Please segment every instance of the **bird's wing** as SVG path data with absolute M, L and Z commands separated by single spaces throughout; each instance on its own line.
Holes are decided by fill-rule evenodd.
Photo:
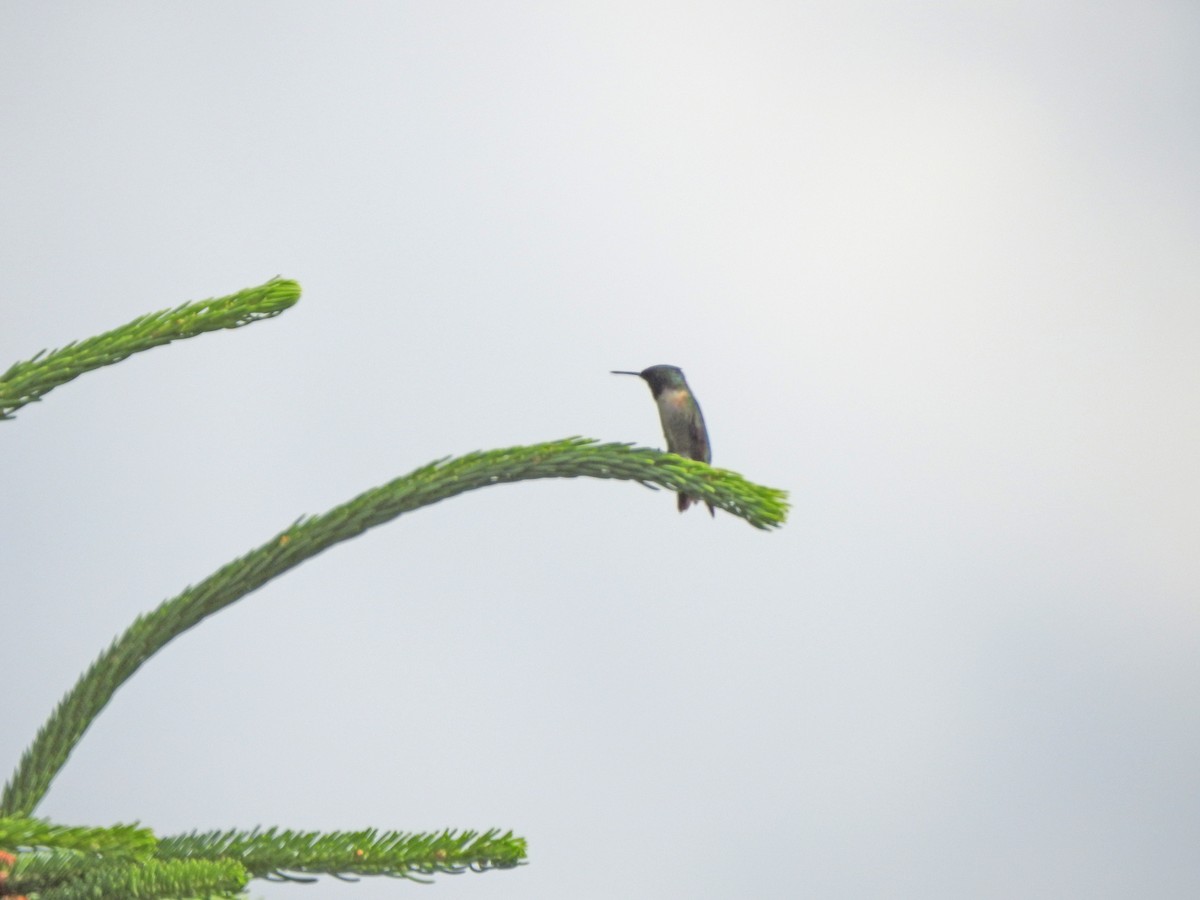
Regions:
M 689 424 L 689 430 L 698 455 L 695 458 L 707 463 L 711 463 L 711 450 L 703 417 L 697 404 Z

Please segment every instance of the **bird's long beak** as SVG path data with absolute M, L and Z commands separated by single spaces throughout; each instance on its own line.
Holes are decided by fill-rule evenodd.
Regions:
M 626 374 L 641 377 L 641 373 L 639 372 L 628 371 L 618 370 L 611 370 L 611 374 Z

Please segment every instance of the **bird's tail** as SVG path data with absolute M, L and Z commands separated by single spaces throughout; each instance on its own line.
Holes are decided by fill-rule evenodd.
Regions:
M 679 512 L 683 512 L 688 509 L 690 505 L 699 503 L 700 499 L 683 493 L 679 493 L 677 503 Z M 705 504 L 708 508 L 711 516 L 715 517 L 715 510 L 712 504 L 706 502 Z

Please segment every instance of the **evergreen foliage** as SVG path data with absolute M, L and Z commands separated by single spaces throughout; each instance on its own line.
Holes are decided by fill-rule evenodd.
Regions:
M 15 895 L 36 894 L 38 900 L 96 900 L 100 898 L 122 898 L 126 900 L 152 900 L 156 898 L 237 897 L 251 878 L 246 869 L 234 860 L 151 860 L 135 863 L 117 863 L 99 862 L 91 865 L 63 866 L 57 878 L 29 873 L 29 869 L 13 873 L 7 890 Z
M 513 867 L 525 860 L 525 841 L 509 832 L 446 831 L 427 833 L 381 832 L 373 828 L 354 832 L 295 832 L 275 829 L 184 834 L 157 840 L 148 829 L 124 825 L 101 828 L 66 827 L 34 819 L 0 819 L 0 844 L 20 854 L 0 854 L 0 896 L 36 895 L 40 898 L 153 898 L 237 895 L 251 878 L 311 882 L 320 873 L 346 880 L 378 875 L 427 882 L 426 876 Z
M 295 832 L 277 829 L 187 834 L 158 840 L 149 830 L 123 824 L 100 829 L 59 826 L 29 818 L 81 737 L 121 685 L 170 640 L 284 572 L 328 548 L 398 516 L 476 488 L 531 479 L 587 477 L 626 480 L 687 493 L 742 518 L 760 530 L 780 527 L 787 514 L 786 492 L 750 483 L 735 473 L 653 449 L 574 437 L 540 444 L 480 452 L 434 461 L 318 516 L 303 517 L 258 547 L 136 620 L 82 675 L 39 731 L 0 797 L 0 832 L 0 898 L 34 893 L 44 900 L 80 898 L 232 897 L 238 895 L 251 877 L 309 881 L 320 873 L 342 878 L 379 875 L 419 880 L 430 874 L 510 868 L 525 860 L 525 840 L 508 832 L 447 831 L 419 834 L 400 832 Z M 259 287 L 141 317 L 123 327 L 11 366 L 0 379 L 0 419 L 83 373 L 161 344 L 221 328 L 232 328 L 277 315 L 299 300 L 299 284 L 276 278 Z
M 28 360 L 15 363 L 0 377 L 0 420 L 13 418 L 12 413 L 26 404 L 36 401 L 54 388 L 92 370 L 118 362 L 138 352 L 210 331 L 234 328 L 277 315 L 296 303 L 300 296 L 300 285 L 295 281 L 277 278 L 262 285 L 224 297 L 186 303 L 178 307 L 141 316 L 121 327 L 91 338 L 69 344 L 52 352 L 40 351 Z
M 163 839 L 158 850 L 160 858 L 213 859 L 237 859 L 252 876 L 311 882 L 317 873 L 341 877 L 380 875 L 421 880 L 420 875 L 515 867 L 525 858 L 525 841 L 509 832 L 446 831 L 429 833 L 381 832 L 375 829 L 352 832 L 298 832 L 272 829 L 247 832 L 226 832 L 194 833 Z
M 143 860 L 152 857 L 156 844 L 156 839 L 150 830 L 133 825 L 114 825 L 102 828 L 68 827 L 28 818 L 0 818 L 0 848 L 26 848 L 45 847 L 81 855 L 91 854 L 103 856 L 111 860 Z

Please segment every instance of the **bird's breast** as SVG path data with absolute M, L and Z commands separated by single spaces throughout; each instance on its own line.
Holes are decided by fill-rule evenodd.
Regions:
M 688 391 L 681 389 L 666 389 L 658 396 L 658 404 L 663 411 L 683 411 L 689 408 L 691 399 Z

